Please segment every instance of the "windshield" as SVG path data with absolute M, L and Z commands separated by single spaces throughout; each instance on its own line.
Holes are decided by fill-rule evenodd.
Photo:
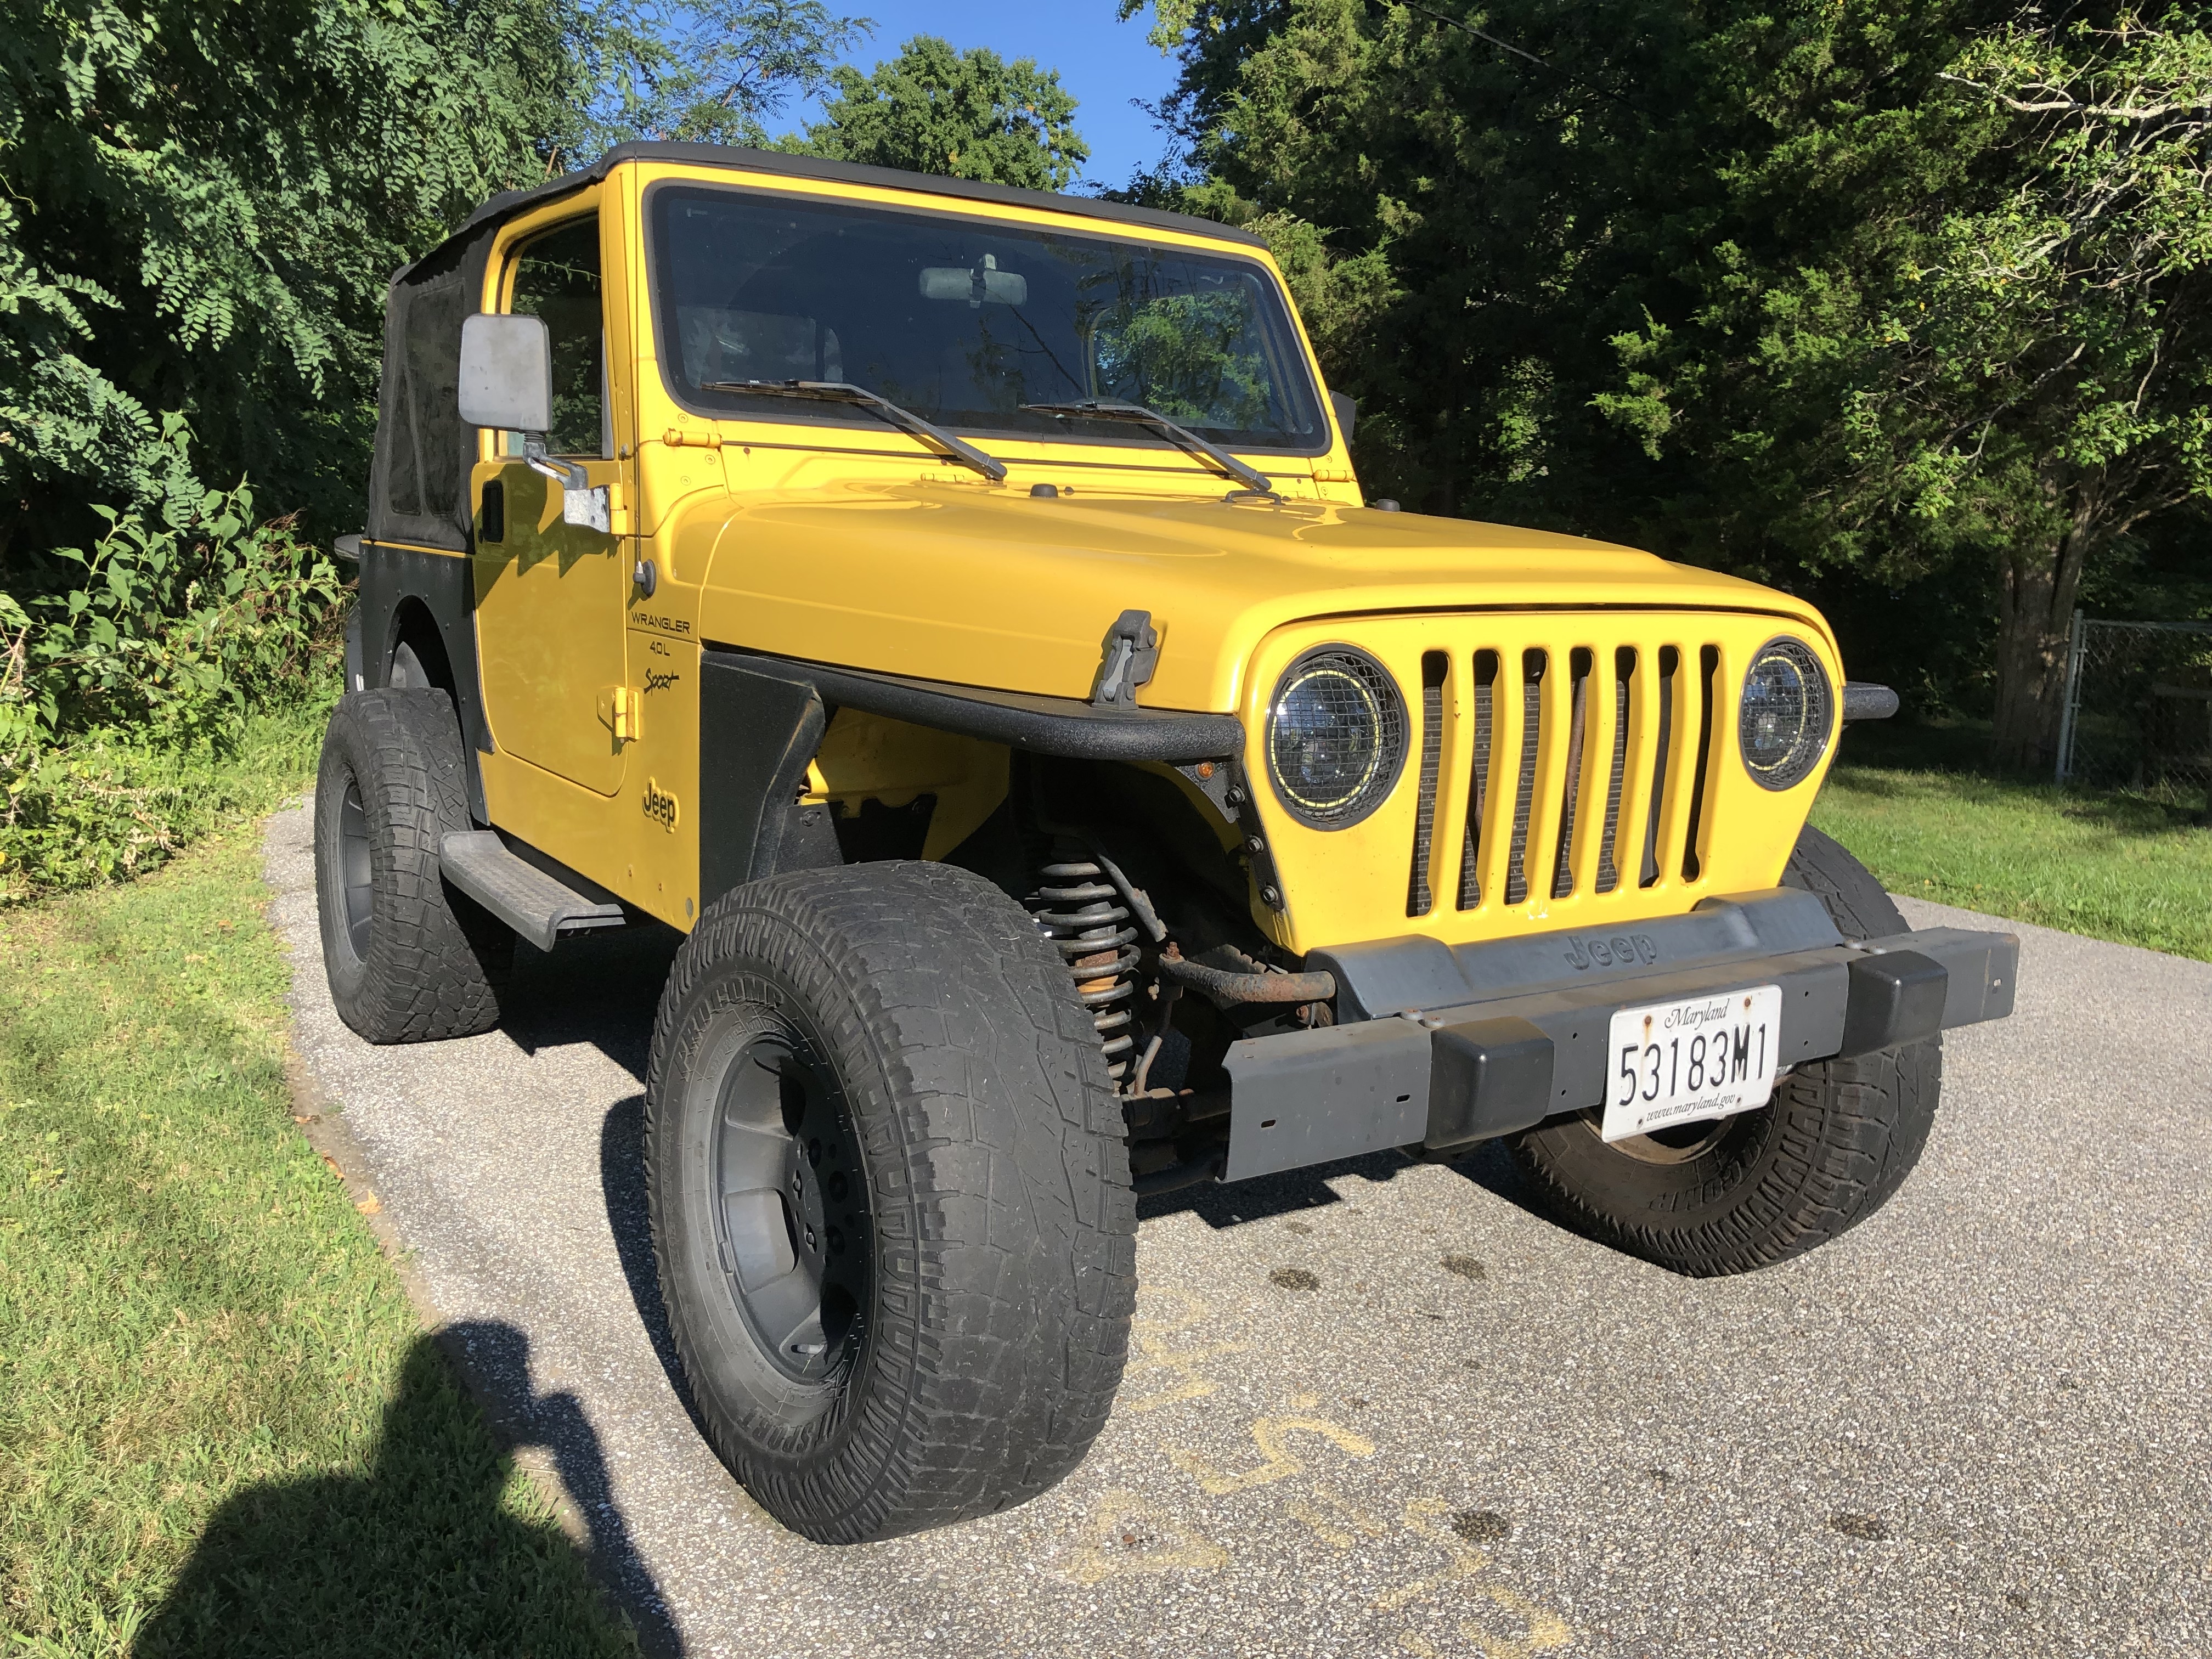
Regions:
M 662 185 L 651 197 L 656 308 L 664 367 L 682 401 L 707 413 L 879 425 L 866 410 L 703 389 L 714 382 L 798 380 L 852 382 L 941 425 L 984 432 L 1151 442 L 1122 428 L 1026 411 L 1022 405 L 1098 398 L 1143 404 L 1227 447 L 1318 451 L 1326 433 L 1292 325 L 1271 276 L 1257 263 L 1114 239 L 1024 229 L 952 216 L 799 202 L 721 189 Z

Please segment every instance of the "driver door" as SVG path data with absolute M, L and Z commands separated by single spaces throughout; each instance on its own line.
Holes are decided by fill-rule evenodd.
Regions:
M 479 657 L 487 715 L 495 742 L 507 752 L 608 797 L 622 786 L 628 732 L 615 729 L 626 683 L 624 614 L 630 581 L 623 539 L 611 532 L 605 503 L 620 490 L 608 383 L 599 217 L 590 213 L 564 222 L 530 239 L 514 255 L 503 285 L 507 311 L 538 315 L 547 325 L 552 359 L 554 428 L 546 435 L 550 455 L 583 466 L 592 489 L 572 495 L 521 459 L 520 434 L 497 434 L 505 454 L 477 467 L 477 529 L 474 569 Z

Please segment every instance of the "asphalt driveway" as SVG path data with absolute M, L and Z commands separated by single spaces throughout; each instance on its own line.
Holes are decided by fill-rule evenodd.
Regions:
M 1564 1232 L 1529 1212 L 1508 1164 L 1492 1152 L 1449 1167 L 1382 1158 L 1146 1205 L 1135 1356 L 1110 1425 L 1085 1466 L 1044 1499 L 993 1520 L 887 1544 L 832 1551 L 789 1535 L 750 1503 L 699 1440 L 672 1382 L 645 1231 L 638 1139 L 647 1027 L 673 938 L 640 933 L 530 951 L 503 1030 L 442 1046 L 374 1049 L 336 1020 L 320 969 L 306 810 L 271 818 L 266 854 L 278 927 L 295 951 L 296 1042 L 310 1078 L 437 1318 L 465 1328 L 473 1380 L 573 1499 L 573 1514 L 655 1646 L 702 1655 L 1370 1656 L 2081 1655 L 2212 1653 L 2212 966 L 2024 927 L 2020 1013 L 1951 1036 L 1944 1109 L 1922 1167 L 1886 1211 L 1839 1242 L 1782 1267 L 1728 1281 L 1686 1281 Z M 1981 919 L 1913 903 L 1915 923 Z

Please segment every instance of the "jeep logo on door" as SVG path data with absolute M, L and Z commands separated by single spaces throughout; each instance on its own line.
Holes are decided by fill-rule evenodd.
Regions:
M 1569 964 L 1579 972 L 1594 966 L 1655 964 L 1658 957 L 1656 943 L 1649 935 L 1640 934 L 1579 938 L 1571 937 L 1565 956 Z

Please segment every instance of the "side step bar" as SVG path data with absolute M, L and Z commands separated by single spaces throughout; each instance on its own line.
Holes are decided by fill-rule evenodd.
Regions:
M 441 841 L 441 867 L 445 878 L 542 951 L 550 951 L 562 932 L 623 926 L 625 919 L 619 903 L 597 902 L 513 853 L 494 830 L 450 832 Z

